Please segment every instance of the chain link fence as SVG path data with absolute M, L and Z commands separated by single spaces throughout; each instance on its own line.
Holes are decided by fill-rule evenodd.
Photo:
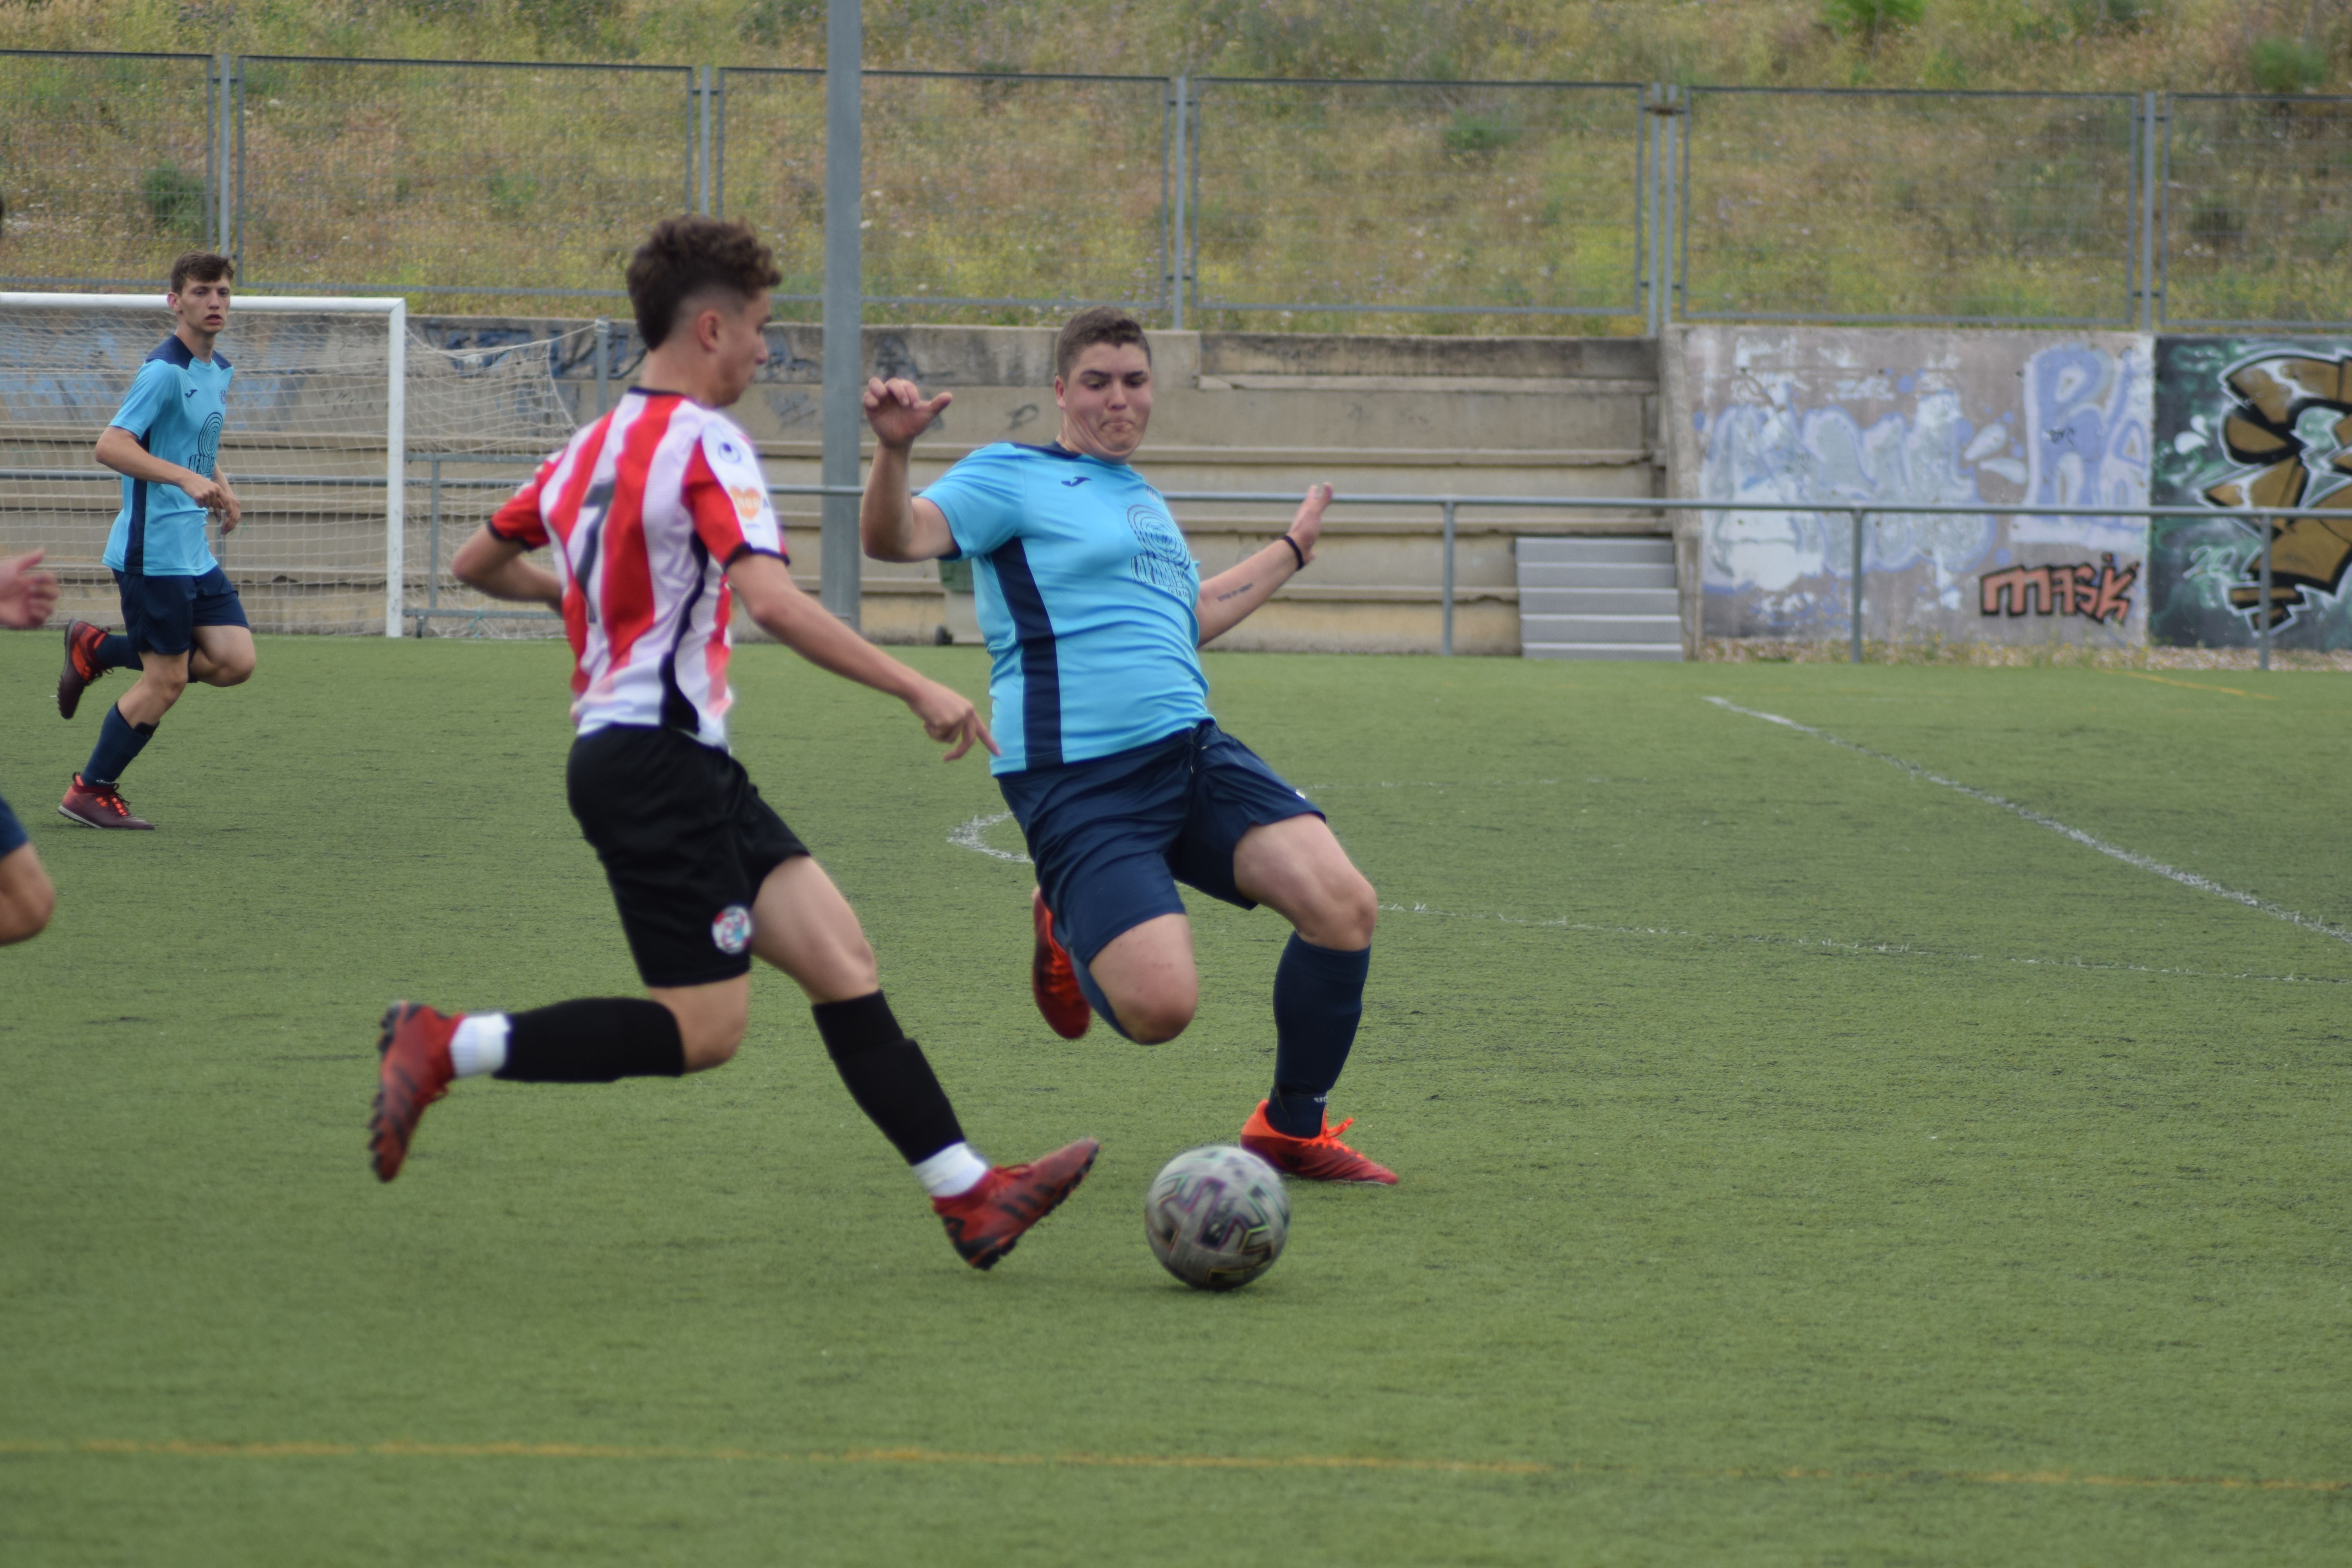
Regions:
M 2140 120 L 2136 96 L 1892 91 L 1694 89 L 1676 179 L 1683 193 L 1677 316 L 1692 320 L 1999 321 L 2058 324 L 2128 323 L 2137 304 Z
M 1118 301 L 1171 325 L 1342 330 L 1654 331 L 1675 319 L 2222 328 L 2352 325 L 2352 98 L 1644 88 L 1634 84 L 1332 81 L 867 71 L 863 89 L 864 281 L 872 319 L 1033 322 L 1080 302 Z M 405 294 L 442 310 L 545 312 L 555 300 L 616 301 L 625 254 L 652 220 L 685 209 L 747 217 L 778 247 L 784 313 L 815 302 L 823 281 L 824 74 L 817 70 L 0 51 L 0 275 L 12 287 L 152 287 L 181 249 L 226 246 L 248 290 Z
M 2338 324 L 2352 313 L 2352 97 L 2255 98 L 2211 95 L 2173 95 L 2165 107 L 2159 280 L 2166 321 L 2188 328 L 2215 328 Z

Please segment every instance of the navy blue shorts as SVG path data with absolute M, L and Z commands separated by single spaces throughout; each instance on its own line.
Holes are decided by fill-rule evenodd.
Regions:
M 1253 826 L 1321 812 L 1246 747 L 1206 720 L 1165 740 L 1094 760 L 997 776 L 999 787 L 1024 831 L 1057 938 L 1083 965 L 1118 936 L 1148 920 L 1184 910 L 1176 881 L 1244 909 L 1255 907 L 1234 884 L 1234 852 L 1242 837 Z
M 194 627 L 220 626 L 249 626 L 236 590 L 226 573 L 217 566 L 201 576 L 142 574 L 115 572 L 127 635 L 135 651 L 177 656 L 192 648 Z
M 0 797 L 0 858 L 5 858 L 28 842 L 28 836 L 4 797 Z

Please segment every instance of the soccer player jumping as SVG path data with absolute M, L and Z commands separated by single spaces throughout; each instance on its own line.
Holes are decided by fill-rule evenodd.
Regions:
M 174 262 L 166 300 L 176 328 L 147 359 L 94 452 L 99 463 L 122 475 L 122 502 L 103 555 L 119 585 L 125 631 L 117 636 L 77 619 L 65 629 L 66 658 L 56 696 L 62 717 L 73 718 L 86 686 L 111 668 L 139 669 L 141 678 L 107 710 L 95 748 L 58 807 L 68 819 L 94 828 L 145 830 L 153 825 L 131 814 L 117 784 L 192 679 L 217 687 L 234 687 L 251 678 L 256 661 L 253 638 L 236 591 L 208 546 L 206 519 L 216 514 L 225 534 L 238 526 L 242 505 L 216 461 L 232 367 L 215 346 L 230 313 L 234 267 L 224 255 L 190 251 Z
M 797 589 L 751 440 L 719 410 L 737 402 L 767 356 L 768 291 L 782 279 L 771 253 L 743 223 L 686 216 L 661 223 L 631 258 L 626 281 L 646 353 L 642 384 L 555 456 L 457 553 L 454 573 L 490 595 L 559 607 L 574 656 L 574 743 L 566 770 L 570 807 L 604 865 L 647 998 L 579 999 L 525 1012 L 450 1016 L 403 1002 L 384 1016 L 372 1138 L 374 1170 L 387 1183 L 399 1173 L 421 1113 L 458 1077 L 490 1074 L 511 1080 L 585 1082 L 705 1070 L 731 1058 L 747 1026 L 752 954 L 791 975 L 810 997 L 818 1031 L 850 1094 L 914 1169 L 961 1256 L 985 1270 L 1081 1182 L 1098 1149 L 1089 1138 L 1020 1167 L 992 1167 L 966 1143 L 954 1111 L 919 1046 L 904 1035 L 879 987 L 876 960 L 845 899 L 728 752 L 730 616 L 738 595 L 757 624 L 814 664 L 904 700 L 952 760 L 993 739 L 969 700 L 886 656 Z M 522 558 L 551 545 L 554 574 Z
M 1150 344 L 1136 321 L 1107 306 L 1074 315 L 1055 345 L 1059 439 L 1045 446 L 994 443 L 964 458 L 919 496 L 909 494 L 910 447 L 951 399 L 900 380 L 869 382 L 864 403 L 879 444 L 860 512 L 864 548 L 883 561 L 971 558 L 982 627 L 992 658 L 992 714 L 1004 746 L 992 771 L 1024 833 L 1037 873 L 1033 990 L 1049 1024 L 1066 1038 L 1085 1033 L 1090 1008 L 1139 1044 L 1171 1040 L 1193 1019 L 1199 991 L 1191 932 L 1176 881 L 1245 909 L 1268 903 L 1295 927 L 1275 974 L 1276 1081 L 1241 1131 L 1242 1146 L 1305 1179 L 1394 1184 L 1395 1174 L 1343 1144 L 1324 1113 L 1358 1029 L 1378 902 L 1315 806 L 1211 719 L 1197 647 L 1232 628 L 1312 559 L 1330 488 L 1313 486 L 1282 537 L 1205 584 L 1160 494 L 1129 465 L 1149 426 L 1153 389 Z

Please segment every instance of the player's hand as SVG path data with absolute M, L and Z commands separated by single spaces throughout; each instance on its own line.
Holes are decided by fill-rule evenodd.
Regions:
M 187 470 L 188 477 L 177 486 L 194 502 L 207 512 L 217 514 L 224 512 L 226 504 L 224 498 L 228 492 L 226 484 L 215 479 L 196 474 L 192 470 Z
M 219 493 L 218 503 L 212 509 L 218 515 L 223 534 L 234 531 L 240 522 L 242 513 L 241 501 L 225 478 L 215 480 Z
M 32 570 L 43 560 L 45 552 L 37 549 L 16 558 L 0 558 L 0 626 L 28 630 L 42 626 L 54 609 L 58 595 L 58 581 L 54 575 Z
M 923 434 L 952 400 L 952 393 L 943 392 L 926 401 L 914 382 L 897 378 L 887 380 L 870 378 L 862 400 L 867 419 L 881 445 L 902 449 L 909 447 L 917 437 Z
M 948 763 L 960 759 L 978 740 L 992 755 L 1001 755 L 1001 750 L 971 700 L 940 683 L 925 680 L 908 701 L 922 723 L 927 733 L 933 741 L 955 742 L 942 759 Z
M 1317 484 L 1310 487 L 1285 532 L 1297 545 L 1301 558 L 1298 564 L 1302 567 L 1315 559 L 1315 546 L 1319 535 L 1324 510 L 1332 500 L 1334 492 L 1329 484 Z

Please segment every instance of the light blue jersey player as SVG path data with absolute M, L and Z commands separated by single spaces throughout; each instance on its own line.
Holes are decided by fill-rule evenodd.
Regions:
M 72 719 L 88 685 L 113 668 L 141 670 L 140 679 L 107 712 L 90 758 L 59 804 L 60 814 L 79 825 L 110 829 L 146 829 L 153 826 L 130 813 L 118 782 L 191 679 L 223 687 L 241 684 L 255 669 L 255 651 L 249 626 L 234 586 L 210 549 L 206 522 L 216 516 L 226 535 L 241 520 L 241 505 L 219 464 L 219 451 L 233 368 L 215 346 L 230 310 L 234 268 L 225 256 L 192 251 L 175 262 L 166 301 L 176 328 L 142 363 L 121 406 L 96 446 L 97 461 L 122 475 L 122 505 L 110 533 L 104 558 L 118 584 L 125 626 L 120 635 L 79 619 L 68 624 L 58 698 L 61 716 Z
M 870 382 L 864 401 L 879 445 L 860 513 L 864 549 L 884 561 L 969 558 L 992 667 L 992 728 L 1003 750 L 993 769 L 1037 867 L 1032 988 L 1049 1026 L 1075 1039 L 1097 1013 L 1127 1037 L 1150 1045 L 1175 1037 L 1195 1016 L 1199 980 L 1178 881 L 1244 909 L 1268 903 L 1296 928 L 1275 974 L 1276 1082 L 1241 1130 L 1241 1143 L 1291 1174 L 1319 1180 L 1393 1184 L 1395 1174 L 1343 1144 L 1324 1113 L 1360 1023 L 1378 901 L 1315 806 L 1211 718 L 1198 647 L 1239 623 L 1313 558 L 1330 489 L 1315 486 L 1280 539 L 1204 584 L 1163 499 L 1129 464 L 1149 423 L 1153 390 L 1150 346 L 1140 325 L 1117 309 L 1093 308 L 1071 319 L 1055 345 L 1060 435 L 1050 446 L 989 445 L 964 458 L 919 497 L 909 493 L 908 453 L 951 396 L 926 399 L 911 381 Z
M 55 908 L 55 890 L 26 833 L 4 797 L 0 799 L 0 947 L 27 940 L 44 930 Z M 0 627 L 35 629 L 46 622 L 58 597 L 58 582 L 53 574 L 37 571 L 44 552 L 37 550 L 13 559 L 0 553 Z

